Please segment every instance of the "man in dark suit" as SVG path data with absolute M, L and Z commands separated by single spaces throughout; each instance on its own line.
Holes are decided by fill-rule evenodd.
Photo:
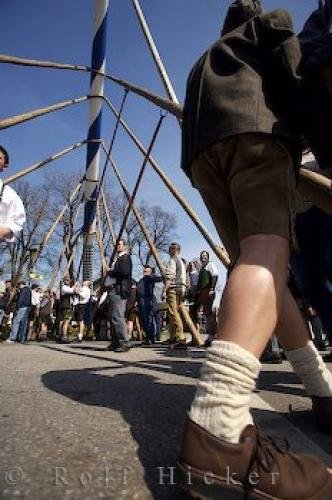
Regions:
M 301 56 L 298 39 L 293 33 L 291 15 L 280 9 L 264 15 L 259 0 L 239 0 L 232 3 L 227 13 L 221 36 L 196 63 L 189 76 L 184 109 L 182 167 L 200 192 L 232 261 L 232 269 L 223 295 L 218 333 L 206 353 L 206 359 L 185 429 L 178 465 L 185 485 L 194 496 L 208 498 L 253 497 L 294 498 L 332 498 L 332 477 L 322 462 L 311 457 L 291 454 L 277 446 L 273 440 L 262 436 L 253 422 L 249 409 L 250 401 L 260 369 L 259 359 L 271 335 L 276 332 L 289 360 L 313 401 L 318 426 L 327 432 L 332 432 L 331 422 L 326 417 L 332 406 L 332 377 L 309 338 L 306 326 L 287 287 L 287 271 L 290 249 L 295 246 L 293 224 L 296 171 L 300 154 L 300 134 L 291 111 L 299 83 L 297 69 Z M 206 470 L 214 478 L 206 482 Z M 277 470 L 278 477 L 271 478 Z M 257 478 L 252 482 L 252 472 Z
M 141 320 L 146 335 L 145 344 L 149 345 L 155 343 L 157 334 L 157 327 L 155 314 L 156 300 L 154 293 L 154 288 L 156 283 L 162 283 L 163 278 L 154 274 L 154 269 L 148 265 L 143 266 L 143 276 L 139 281 L 137 285 L 137 290 L 138 306 Z
M 109 271 L 105 283 L 106 288 L 108 292 L 109 317 L 111 324 L 111 342 L 107 349 L 117 352 L 126 352 L 130 350 L 126 322 L 125 318 L 126 302 L 131 284 L 132 274 L 132 263 L 131 258 L 127 251 L 127 243 L 122 239 L 118 241 L 116 249 L 117 255 L 116 259 L 112 267 Z

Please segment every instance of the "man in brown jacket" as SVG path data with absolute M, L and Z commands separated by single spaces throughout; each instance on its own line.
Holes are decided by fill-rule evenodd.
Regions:
M 254 426 L 249 409 L 250 400 L 260 368 L 259 359 L 271 335 L 275 332 L 295 372 L 299 376 L 312 399 L 318 426 L 323 431 L 332 433 L 332 377 L 308 336 L 307 330 L 296 304 L 287 287 L 287 268 L 290 251 L 295 245 L 293 230 L 293 201 L 300 147 L 300 138 L 291 112 L 299 81 L 296 73 L 301 55 L 297 38 L 293 32 L 290 15 L 281 9 L 264 15 L 258 0 L 238 0 L 232 4 L 227 14 L 221 37 L 198 61 L 189 76 L 184 110 L 182 166 L 200 192 L 231 258 L 233 268 L 223 295 L 217 338 L 208 350 L 195 397 L 186 423 L 178 465 L 184 486 L 201 498 L 231 498 L 322 499 L 332 498 L 332 477 L 323 463 L 314 457 L 293 454 L 279 447 Z

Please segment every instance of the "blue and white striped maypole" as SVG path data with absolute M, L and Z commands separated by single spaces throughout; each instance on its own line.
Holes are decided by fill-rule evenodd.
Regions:
M 97 141 L 88 143 L 87 150 L 86 178 L 84 188 L 85 208 L 83 229 L 84 237 L 83 260 L 83 280 L 92 280 L 92 266 L 94 238 L 96 230 L 95 218 L 96 208 L 96 201 L 98 194 L 99 164 L 100 150 L 101 128 L 103 100 L 95 98 L 90 100 L 89 111 L 89 125 L 88 140 Z M 94 33 L 91 66 L 94 69 L 104 73 L 106 69 L 106 46 L 107 16 L 109 0 L 95 0 Z M 104 95 L 104 91 L 105 77 L 91 72 L 90 87 L 90 95 Z

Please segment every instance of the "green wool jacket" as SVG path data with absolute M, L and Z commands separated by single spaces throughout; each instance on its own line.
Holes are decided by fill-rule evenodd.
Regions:
M 190 178 L 190 167 L 197 154 L 206 147 L 227 137 L 243 133 L 257 133 L 272 134 L 289 141 L 298 156 L 300 149 L 300 136 L 296 119 L 295 97 L 300 81 L 297 70 L 301 57 L 299 42 L 293 31 L 292 19 L 286 10 L 275 11 L 253 17 L 243 24 L 220 38 L 204 53 L 194 66 L 188 78 L 182 128 L 182 155 L 181 166 Z

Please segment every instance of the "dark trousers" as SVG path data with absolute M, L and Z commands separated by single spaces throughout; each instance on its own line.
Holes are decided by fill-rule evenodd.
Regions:
M 151 340 L 153 342 L 156 340 L 157 328 L 154 308 L 154 304 L 153 300 L 139 299 L 139 312 L 142 323 L 143 328 L 146 334 L 147 340 Z
M 329 337 L 330 343 L 332 343 L 332 310 L 331 306 L 332 294 L 326 286 L 326 280 L 332 281 L 332 217 L 314 207 L 306 212 L 299 214 L 296 219 L 296 233 L 300 252 L 294 255 L 291 261 L 298 285 L 303 296 L 316 310 L 323 324 L 323 328 Z
M 111 332 L 111 341 L 114 346 L 119 346 L 128 343 L 128 338 L 127 327 L 125 318 L 126 300 L 121 298 L 120 295 L 115 294 L 115 290 L 111 290 L 108 295 L 109 307 L 109 318 L 112 327 Z
M 161 312 L 158 307 L 156 303 L 153 308 L 154 312 L 154 316 L 156 328 L 156 340 L 160 342 L 160 338 L 162 326 L 162 317 Z

